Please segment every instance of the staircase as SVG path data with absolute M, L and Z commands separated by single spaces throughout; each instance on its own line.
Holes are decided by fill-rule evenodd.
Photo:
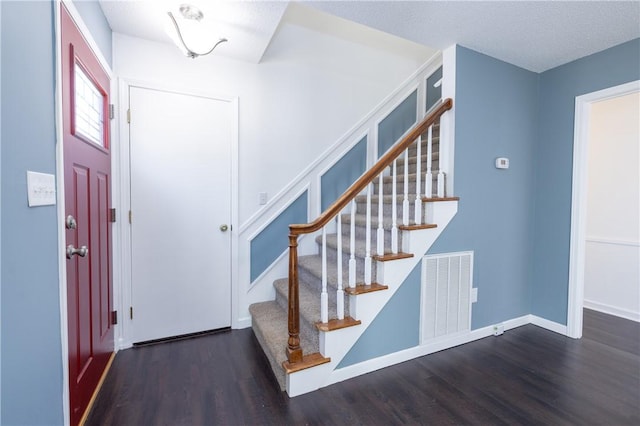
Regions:
M 268 359 L 282 390 L 287 390 L 291 397 L 329 384 L 339 362 L 383 307 L 454 215 L 457 208 L 457 198 L 444 196 L 444 174 L 439 172 L 440 132 L 439 119 L 451 106 L 451 100 L 443 102 L 386 154 L 314 223 L 308 225 L 291 225 L 290 276 L 274 281 L 276 300 L 250 305 L 253 330 Z M 315 237 L 318 254 L 296 257 L 297 235 L 309 232 L 297 232 L 305 226 L 310 230 L 321 230 Z

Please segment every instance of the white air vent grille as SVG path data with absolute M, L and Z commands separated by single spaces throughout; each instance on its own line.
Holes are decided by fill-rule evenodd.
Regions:
M 473 252 L 452 253 L 426 256 L 423 259 L 421 307 L 421 341 L 423 342 L 439 337 L 463 331 L 470 329 L 471 307 L 471 295 L 473 263 Z

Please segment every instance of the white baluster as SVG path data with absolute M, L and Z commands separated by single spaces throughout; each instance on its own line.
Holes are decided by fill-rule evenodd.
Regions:
M 326 235 L 326 227 L 323 227 L 322 232 L 322 280 L 321 303 L 321 323 L 328 323 L 328 304 L 327 281 L 327 270 Z
M 383 201 L 383 173 L 381 173 L 379 177 L 379 188 L 378 195 L 379 199 L 378 206 L 378 217 L 377 240 L 377 248 L 376 252 L 379 256 L 384 254 L 384 237 L 383 218 L 384 220 L 383 210 L 384 206 Z
M 449 158 L 447 150 L 444 145 L 447 139 L 447 129 L 446 124 L 444 127 L 442 120 L 440 120 L 439 139 L 439 159 L 438 164 L 437 187 L 437 196 L 441 198 L 445 197 L 445 172 L 448 165 Z
M 432 198 L 433 196 L 433 190 L 432 185 L 433 181 L 432 168 L 432 133 L 433 125 L 429 127 L 428 132 L 427 155 L 427 171 L 425 177 L 425 197 Z
M 408 148 L 403 155 L 405 155 L 404 160 L 404 186 L 403 209 L 403 225 L 409 225 L 409 211 L 408 188 L 409 163 L 409 153 Z
M 397 160 L 394 160 L 393 165 L 392 178 L 393 176 L 392 185 L 392 217 L 391 240 L 391 250 L 393 254 L 398 254 L 398 239 L 397 216 Z
M 444 198 L 445 196 L 445 174 L 440 169 L 437 178 L 437 194 L 438 198 Z
M 420 192 L 421 184 L 421 150 L 422 138 L 423 137 L 419 136 L 417 142 L 417 148 L 416 153 L 417 157 L 416 170 L 416 194 L 414 210 L 415 224 L 420 225 L 422 222 L 422 207 L 421 190 Z
M 356 283 L 356 271 L 355 248 L 355 222 L 356 202 L 354 198 L 351 205 L 351 211 L 350 234 L 350 248 L 349 271 L 349 279 L 348 286 L 351 288 L 355 287 Z
M 371 244 L 371 183 L 367 186 L 366 209 L 366 235 L 365 248 L 364 271 L 364 281 L 365 285 L 370 285 L 372 281 L 372 273 Z
M 340 320 L 344 319 L 344 302 L 343 279 L 342 256 L 342 223 L 341 214 L 338 214 L 337 219 L 337 294 L 336 292 L 337 300 L 337 318 Z

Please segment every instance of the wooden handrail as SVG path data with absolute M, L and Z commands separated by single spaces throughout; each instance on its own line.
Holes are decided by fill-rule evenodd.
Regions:
M 306 224 L 291 224 L 289 227 L 290 231 L 290 235 L 299 235 L 311 233 L 320 229 L 336 216 L 341 211 L 360 193 L 401 154 L 423 133 L 433 124 L 439 119 L 442 114 L 452 108 L 452 100 L 447 98 L 432 108 L 431 112 L 409 133 L 397 144 L 381 158 L 377 161 L 375 165 L 364 174 L 353 184 L 330 206 L 313 222 Z
M 375 165 L 364 174 L 353 184 L 330 206 L 314 221 L 307 224 L 290 224 L 289 229 L 289 276 L 288 289 L 289 293 L 288 304 L 288 332 L 289 336 L 286 351 L 289 364 L 295 364 L 303 361 L 303 354 L 300 345 L 299 293 L 298 284 L 297 239 L 299 235 L 315 232 L 326 225 L 337 215 L 360 193 L 422 134 L 446 112 L 452 108 L 453 104 L 451 99 L 447 98 L 432 108 L 425 118 L 417 125 L 397 144 L 377 161 Z

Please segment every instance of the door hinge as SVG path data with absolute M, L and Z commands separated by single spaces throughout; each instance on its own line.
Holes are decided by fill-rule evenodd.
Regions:
M 132 212 L 130 209 L 128 215 L 129 223 L 132 224 Z
M 133 307 L 130 307 L 130 318 L 132 321 L 133 317 Z
M 114 104 L 109 104 L 109 117 L 112 121 L 114 119 L 115 115 L 115 109 Z
M 129 108 L 127 111 L 127 123 L 131 123 L 131 111 Z
M 110 210 L 109 208 L 109 222 L 114 223 L 116 222 L 116 210 L 115 208 L 111 208 Z
M 112 325 L 117 325 L 118 323 L 117 311 L 112 311 L 111 314 L 111 321 Z

